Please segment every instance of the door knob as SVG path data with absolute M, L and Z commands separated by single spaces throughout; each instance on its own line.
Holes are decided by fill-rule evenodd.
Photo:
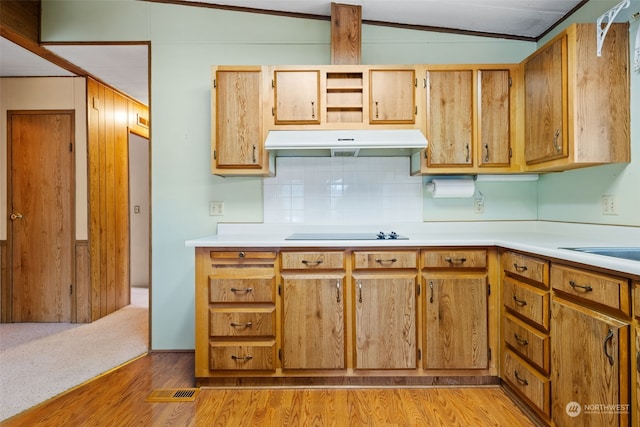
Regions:
M 10 218 L 11 220 L 22 219 L 23 217 L 24 216 L 20 213 L 12 213 L 10 216 Z

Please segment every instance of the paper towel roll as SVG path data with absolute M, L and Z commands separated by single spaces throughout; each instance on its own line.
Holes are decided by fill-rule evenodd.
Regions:
M 471 198 L 475 193 L 475 182 L 471 179 L 434 179 L 429 183 L 427 185 L 427 190 L 431 193 L 433 198 Z

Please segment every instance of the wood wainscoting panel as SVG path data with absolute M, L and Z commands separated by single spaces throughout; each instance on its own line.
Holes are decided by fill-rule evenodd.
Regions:
M 75 323 L 89 323 L 93 320 L 91 316 L 92 299 L 93 291 L 91 287 L 90 274 L 90 261 L 88 240 L 76 241 L 75 259 L 75 280 L 76 284 L 75 295 Z

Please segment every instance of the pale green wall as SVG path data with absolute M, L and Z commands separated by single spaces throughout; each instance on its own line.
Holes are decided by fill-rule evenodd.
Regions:
M 217 217 L 208 217 L 208 200 L 225 200 L 225 221 L 262 221 L 261 179 L 255 178 L 221 178 L 210 175 L 210 64 L 329 64 L 330 38 L 330 22 L 326 21 L 287 18 L 128 0 L 110 1 L 43 0 L 42 15 L 42 41 L 151 41 L 152 240 L 152 348 L 156 350 L 169 349 L 192 349 L 194 345 L 194 274 L 193 249 L 184 247 L 184 240 L 215 233 Z M 502 63 L 519 62 L 535 49 L 535 43 L 424 32 L 364 25 L 363 30 L 363 63 Z M 442 216 L 464 219 L 527 219 L 536 217 L 536 183 L 484 183 L 482 192 L 494 201 L 482 218 L 474 217 L 466 207 L 439 205 Z

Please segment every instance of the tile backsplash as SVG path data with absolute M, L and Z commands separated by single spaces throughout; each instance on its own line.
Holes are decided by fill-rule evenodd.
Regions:
M 276 166 L 277 176 L 263 179 L 264 191 L 264 223 L 350 224 L 371 225 L 404 222 L 423 222 L 423 212 L 422 177 L 409 175 L 409 157 L 278 157 Z

